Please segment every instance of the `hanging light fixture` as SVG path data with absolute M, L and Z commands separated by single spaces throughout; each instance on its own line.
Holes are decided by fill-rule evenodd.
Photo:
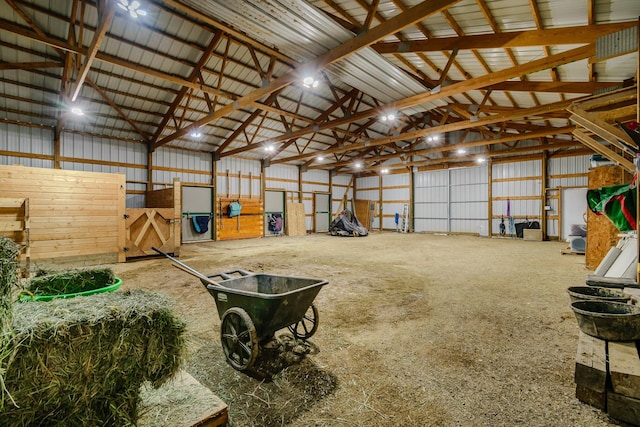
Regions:
M 139 9 L 141 5 L 139 1 L 135 0 L 131 2 L 127 0 L 118 0 L 118 6 L 125 11 L 129 13 L 131 17 L 136 18 L 139 16 L 146 16 L 147 12 L 145 10 Z

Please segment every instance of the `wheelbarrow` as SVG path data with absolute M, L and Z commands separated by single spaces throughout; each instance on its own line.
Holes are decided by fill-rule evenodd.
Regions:
M 228 363 L 237 370 L 243 371 L 252 367 L 258 355 L 260 344 L 270 341 L 278 330 L 286 328 L 298 339 L 307 340 L 317 331 L 319 319 L 318 310 L 312 303 L 322 287 L 328 283 L 326 280 L 248 272 L 244 270 L 237 270 L 206 276 L 158 249 L 153 249 L 171 260 L 175 266 L 199 278 L 216 303 L 218 314 L 221 320 L 220 339 Z

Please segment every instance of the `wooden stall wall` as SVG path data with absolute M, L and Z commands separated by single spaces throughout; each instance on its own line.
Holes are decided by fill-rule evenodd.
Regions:
M 15 166 L 0 166 L 0 198 L 29 198 L 30 228 L 30 253 L 33 267 L 39 267 L 38 261 L 53 261 L 57 264 L 69 261 L 75 264 L 82 263 L 125 262 L 125 256 L 125 175 L 118 174 L 72 171 Z
M 620 239 L 617 234 L 621 234 L 617 229 L 605 215 L 596 215 L 587 209 L 587 243 L 585 263 L 587 268 L 592 270 L 596 269 L 611 247 L 614 247 Z M 588 189 L 594 189 L 606 186 L 627 183 L 631 182 L 631 175 L 620 167 L 611 165 L 613 166 L 603 166 L 591 168 L 588 173 Z
M 0 235 L 11 239 L 21 247 L 20 253 L 18 259 L 23 266 L 25 273 L 28 274 L 30 267 L 30 225 L 29 202 L 29 198 L 23 199 L 0 198 Z
M 172 187 L 145 192 L 145 208 L 126 208 L 126 259 L 157 254 L 152 248 L 156 247 L 164 252 L 179 256 L 181 240 L 181 187 L 179 179 L 175 178 Z
M 230 198 L 222 197 L 217 199 L 217 214 L 216 229 L 217 240 L 227 240 L 262 237 L 264 234 L 264 213 L 261 199 L 235 198 Z M 228 205 L 233 202 L 238 202 L 243 206 L 239 216 L 233 217 L 228 217 Z

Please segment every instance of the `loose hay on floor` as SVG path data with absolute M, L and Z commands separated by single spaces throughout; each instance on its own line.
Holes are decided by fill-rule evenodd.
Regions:
M 135 425 L 139 415 L 140 388 L 145 381 L 150 381 L 153 386 L 159 386 L 174 375 L 182 364 L 186 347 L 184 339 L 185 323 L 175 316 L 169 300 L 161 294 L 138 290 L 129 292 L 119 292 L 47 302 L 28 302 L 17 304 L 14 309 L 13 351 L 5 377 L 6 387 L 18 406 L 5 404 L 0 413 L 0 426 L 55 425 L 75 426 L 86 425 Z

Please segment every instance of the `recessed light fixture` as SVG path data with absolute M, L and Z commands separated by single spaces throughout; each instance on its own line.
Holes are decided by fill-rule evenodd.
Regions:
M 139 16 L 146 16 L 147 12 L 145 10 L 139 9 L 141 5 L 139 1 L 135 0 L 131 2 L 127 0 L 118 0 L 118 6 L 123 10 L 129 13 L 131 17 L 136 18 Z
M 73 107 L 72 109 L 71 107 L 71 112 L 76 115 L 80 116 L 84 115 L 84 113 L 82 109 L 78 107 Z

